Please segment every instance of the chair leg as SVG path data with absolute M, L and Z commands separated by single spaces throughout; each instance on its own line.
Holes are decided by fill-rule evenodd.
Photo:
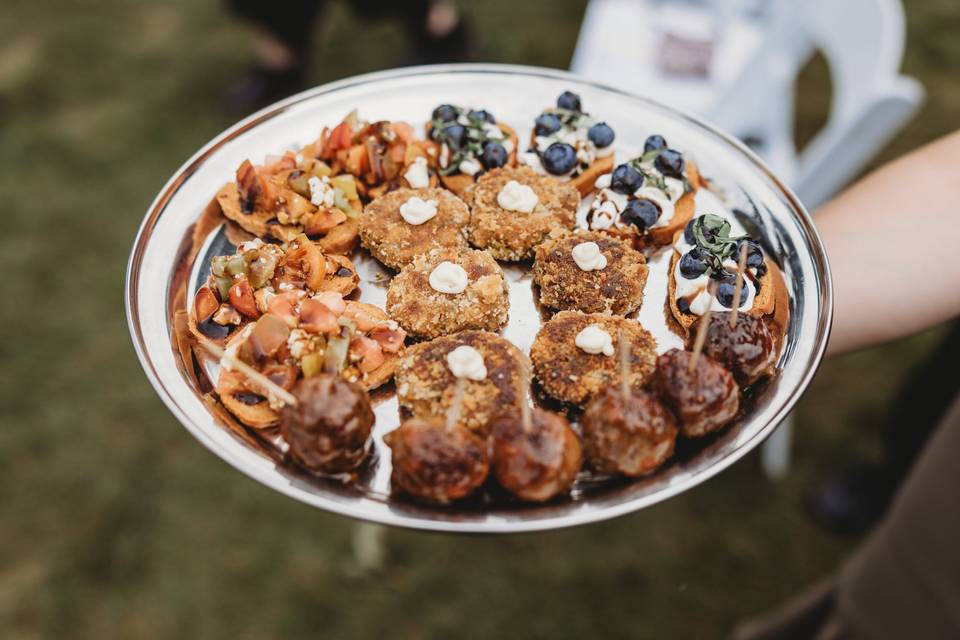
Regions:
M 761 451 L 761 465 L 766 476 L 770 479 L 781 479 L 789 472 L 793 425 L 794 420 L 792 414 L 785 419 L 763 445 Z
M 363 571 L 375 571 L 383 566 L 385 551 L 384 537 L 386 532 L 386 527 L 382 525 L 364 522 L 358 522 L 353 525 L 351 540 L 354 558 L 358 567 Z

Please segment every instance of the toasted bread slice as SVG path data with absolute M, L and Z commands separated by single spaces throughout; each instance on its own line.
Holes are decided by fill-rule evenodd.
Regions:
M 302 225 L 283 225 L 277 219 L 275 213 L 260 209 L 247 213 L 242 210 L 239 188 L 234 181 L 223 186 L 217 194 L 216 199 L 224 216 L 237 224 L 246 231 L 260 238 L 269 238 L 288 243 L 304 231 Z M 325 253 L 333 253 L 348 254 L 356 247 L 359 231 L 358 220 L 349 217 L 319 237 L 318 242 Z M 358 199 L 350 202 L 350 206 L 359 212 L 363 206 Z
M 782 274 L 777 266 L 769 257 L 765 257 L 767 271 L 760 279 L 760 292 L 754 299 L 754 303 L 748 314 L 758 317 L 770 317 L 779 327 L 778 335 L 783 335 L 787 325 L 789 309 L 789 301 L 788 294 Z M 680 311 L 676 301 L 676 282 L 673 276 L 680 254 L 674 249 L 670 263 L 668 283 L 667 305 L 668 317 L 672 317 L 671 328 L 686 340 L 690 335 L 690 329 L 700 316 Z

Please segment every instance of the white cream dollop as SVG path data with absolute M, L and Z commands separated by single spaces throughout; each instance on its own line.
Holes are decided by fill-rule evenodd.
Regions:
M 610 334 L 605 331 L 597 324 L 590 324 L 578 333 L 575 339 L 576 346 L 585 352 L 591 354 L 602 354 L 608 356 L 614 355 L 615 351 Z
M 519 183 L 515 180 L 511 180 L 506 183 L 497 196 L 497 201 L 500 206 L 509 211 L 525 213 L 531 213 L 535 208 L 539 202 L 537 194 L 530 186 Z
M 430 286 L 435 290 L 442 293 L 454 294 L 458 294 L 464 291 L 468 284 L 468 279 L 467 272 L 459 265 L 455 263 L 447 261 L 443 261 L 436 266 L 431 272 L 428 279 Z
M 580 243 L 573 247 L 571 254 L 579 269 L 584 271 L 603 270 L 607 265 L 607 259 L 600 250 L 599 245 L 595 242 L 589 241 Z
M 404 175 L 404 177 L 412 188 L 426 188 L 430 185 L 426 158 L 419 156 L 411 163 Z
M 474 158 L 470 158 L 463 160 L 459 163 L 458 168 L 461 173 L 472 176 L 480 172 L 483 168 L 480 162 Z
M 333 206 L 335 201 L 335 189 L 330 182 L 329 178 L 325 176 L 322 179 L 312 175 L 308 180 L 308 185 L 311 195 L 310 199 L 312 204 L 318 207 L 323 206 L 329 208 Z
M 419 225 L 424 223 L 433 218 L 437 213 L 438 204 L 436 200 L 425 200 L 414 195 L 400 206 L 400 216 L 408 223 L 414 225 Z
M 487 376 L 487 370 L 482 356 L 479 351 L 472 347 L 467 345 L 461 345 L 448 353 L 446 358 L 448 366 L 451 372 L 455 377 L 478 381 L 484 380 Z

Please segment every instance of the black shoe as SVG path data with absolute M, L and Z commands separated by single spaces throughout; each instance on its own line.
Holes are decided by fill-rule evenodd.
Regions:
M 259 67 L 255 68 L 229 88 L 225 96 L 225 106 L 230 113 L 238 115 L 251 113 L 274 102 L 298 92 L 304 88 L 304 68 L 299 65 L 287 70 L 276 70 Z
M 868 529 L 882 517 L 892 497 L 895 488 L 888 475 L 881 468 L 864 466 L 854 470 L 836 474 L 806 493 L 804 502 L 808 514 L 819 526 L 833 533 L 849 535 L 862 533 Z

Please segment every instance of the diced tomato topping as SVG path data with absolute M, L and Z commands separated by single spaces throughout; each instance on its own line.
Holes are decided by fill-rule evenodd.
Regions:
M 337 333 L 340 327 L 337 320 L 337 316 L 325 305 L 320 301 L 313 299 L 306 299 L 301 304 L 300 312 L 301 326 L 305 329 L 319 333 Z
M 359 368 L 362 372 L 369 372 L 374 370 L 381 366 L 385 360 L 380 344 L 376 341 L 364 336 L 358 336 L 352 341 L 350 346 L 351 350 L 360 357 Z
M 217 310 L 220 304 L 218 298 L 208 286 L 203 286 L 196 292 L 194 303 L 194 311 L 195 317 L 198 323 L 202 323 L 209 319 Z
M 364 144 L 358 144 L 348 149 L 344 160 L 344 164 L 347 172 L 356 175 L 362 175 L 369 169 L 370 163 L 367 150 Z
M 349 123 L 345 121 L 335 127 L 331 132 L 326 146 L 327 150 L 334 151 L 350 147 L 352 143 L 353 133 L 352 129 Z
M 310 218 L 309 226 L 305 229 L 305 233 L 311 236 L 316 235 L 325 234 L 338 225 L 345 221 L 347 217 L 341 210 L 336 208 L 328 209 L 320 208 Z
M 275 363 L 265 367 L 262 373 L 274 383 L 287 390 L 292 389 L 297 379 L 297 368 L 291 365 Z
M 405 122 L 393 121 L 390 126 L 392 130 L 396 133 L 397 137 L 405 143 L 408 143 L 414 140 L 414 131 L 412 126 Z
M 287 324 L 292 325 L 296 323 L 296 306 L 298 301 L 298 297 L 296 293 L 291 291 L 287 291 L 271 298 L 268 304 L 268 312 L 283 319 Z
M 257 358 L 272 357 L 281 347 L 285 345 L 291 329 L 283 319 L 268 313 L 260 317 L 254 325 L 249 337 L 249 342 Z
M 346 308 L 346 304 L 343 299 L 342 294 L 334 291 L 325 291 L 314 296 L 314 299 L 319 301 L 337 316 L 343 315 Z
M 357 325 L 357 330 L 366 332 L 378 326 L 379 322 L 372 317 L 358 305 L 354 303 L 348 303 L 346 307 L 343 315 L 355 321 Z
M 370 333 L 370 338 L 378 342 L 384 351 L 392 353 L 396 353 L 403 346 L 406 335 L 402 329 L 391 329 L 385 326 L 374 328 Z
M 252 319 L 257 319 L 260 315 L 256 302 L 253 291 L 247 279 L 244 276 L 235 282 L 229 289 L 229 300 L 232 306 L 237 309 L 240 313 Z

